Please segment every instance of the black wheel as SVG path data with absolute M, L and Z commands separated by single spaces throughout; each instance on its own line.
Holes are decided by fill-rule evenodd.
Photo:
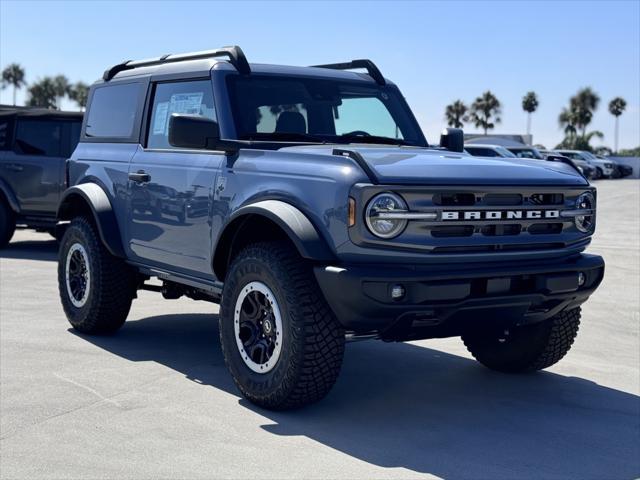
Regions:
M 15 217 L 14 213 L 4 200 L 0 197 L 0 248 L 5 248 L 9 243 L 15 231 L 16 226 Z
M 602 179 L 604 175 L 602 170 L 600 167 L 596 167 L 595 176 L 594 174 L 594 179 Z
M 344 332 L 323 297 L 309 266 L 289 244 L 274 242 L 254 244 L 246 248 L 234 259 L 225 281 L 219 317 L 221 343 L 225 361 L 238 388 L 245 397 L 259 406 L 271 409 L 292 409 L 312 403 L 324 397 L 335 383 L 342 363 L 345 339 Z
M 102 243 L 92 222 L 84 217 L 78 217 L 71 222 L 60 242 L 58 269 L 58 277 L 59 293 L 64 310 L 68 320 L 75 329 L 84 333 L 95 334 L 111 333 L 120 328 L 126 319 L 136 290 L 135 275 L 131 268 L 120 259 L 111 255 Z
M 476 332 L 462 336 L 467 348 L 474 358 L 490 369 L 508 373 L 530 372 L 544 369 L 556 363 L 565 356 L 571 347 L 579 329 L 580 317 L 580 308 L 562 312 L 543 322 L 526 326 L 482 332 Z

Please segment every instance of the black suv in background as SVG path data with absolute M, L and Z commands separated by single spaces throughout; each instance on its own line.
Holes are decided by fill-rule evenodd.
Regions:
M 9 243 L 17 224 L 55 234 L 56 214 L 61 192 L 66 188 L 65 162 L 71 155 L 79 140 L 83 114 L 79 112 L 66 112 L 44 109 L 13 108 L 0 107 L 0 249 Z

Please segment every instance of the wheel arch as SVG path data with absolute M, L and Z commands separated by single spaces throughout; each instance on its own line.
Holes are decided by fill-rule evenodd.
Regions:
M 226 275 L 228 267 L 234 255 L 242 248 L 253 241 L 278 240 L 288 240 L 296 249 L 301 257 L 320 262 L 330 262 L 335 260 L 335 256 L 319 232 L 306 215 L 294 206 L 285 202 L 277 200 L 264 200 L 240 208 L 230 216 L 221 233 L 216 244 L 213 259 L 213 270 L 218 280 L 223 280 Z
M 70 220 L 79 215 L 85 215 L 90 217 L 96 225 L 100 239 L 110 253 L 117 257 L 124 258 L 125 256 L 118 223 L 107 193 L 98 184 L 87 183 L 71 187 L 64 192 L 60 201 L 57 212 L 57 221 Z

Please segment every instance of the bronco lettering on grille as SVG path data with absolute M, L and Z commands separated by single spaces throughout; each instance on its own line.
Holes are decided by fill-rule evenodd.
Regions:
M 559 210 L 499 210 L 495 211 L 443 211 L 440 219 L 444 221 L 469 220 L 506 220 L 529 219 L 548 219 L 559 218 L 560 214 Z

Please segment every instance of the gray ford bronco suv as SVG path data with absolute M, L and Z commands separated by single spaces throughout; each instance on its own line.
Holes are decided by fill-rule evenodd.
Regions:
M 25 227 L 48 232 L 56 237 L 56 214 L 62 193 L 66 188 L 65 163 L 78 143 L 83 114 L 79 112 L 68 112 L 37 108 L 11 107 L 0 106 L 0 249 L 6 247 L 12 237 L 17 226 Z
M 580 307 L 603 280 L 603 258 L 583 253 L 595 229 L 596 192 L 579 172 L 564 163 L 473 157 L 464 154 L 461 130 L 445 130 L 439 146 L 429 146 L 401 92 L 368 59 L 306 68 L 249 64 L 238 46 L 218 50 L 125 62 L 111 67 L 91 89 L 80 142 L 67 163 L 68 185 L 58 209 L 58 220 L 67 224 L 60 248 L 58 277 L 61 302 L 72 326 L 83 333 L 110 333 L 122 326 L 138 289 L 157 291 L 167 298 L 187 297 L 219 303 L 219 337 L 228 369 L 242 394 L 257 405 L 274 409 L 295 408 L 325 397 L 339 374 L 346 339 L 373 337 L 392 342 L 460 335 L 479 363 L 503 372 L 529 372 L 549 367 L 566 355 L 578 331 Z

